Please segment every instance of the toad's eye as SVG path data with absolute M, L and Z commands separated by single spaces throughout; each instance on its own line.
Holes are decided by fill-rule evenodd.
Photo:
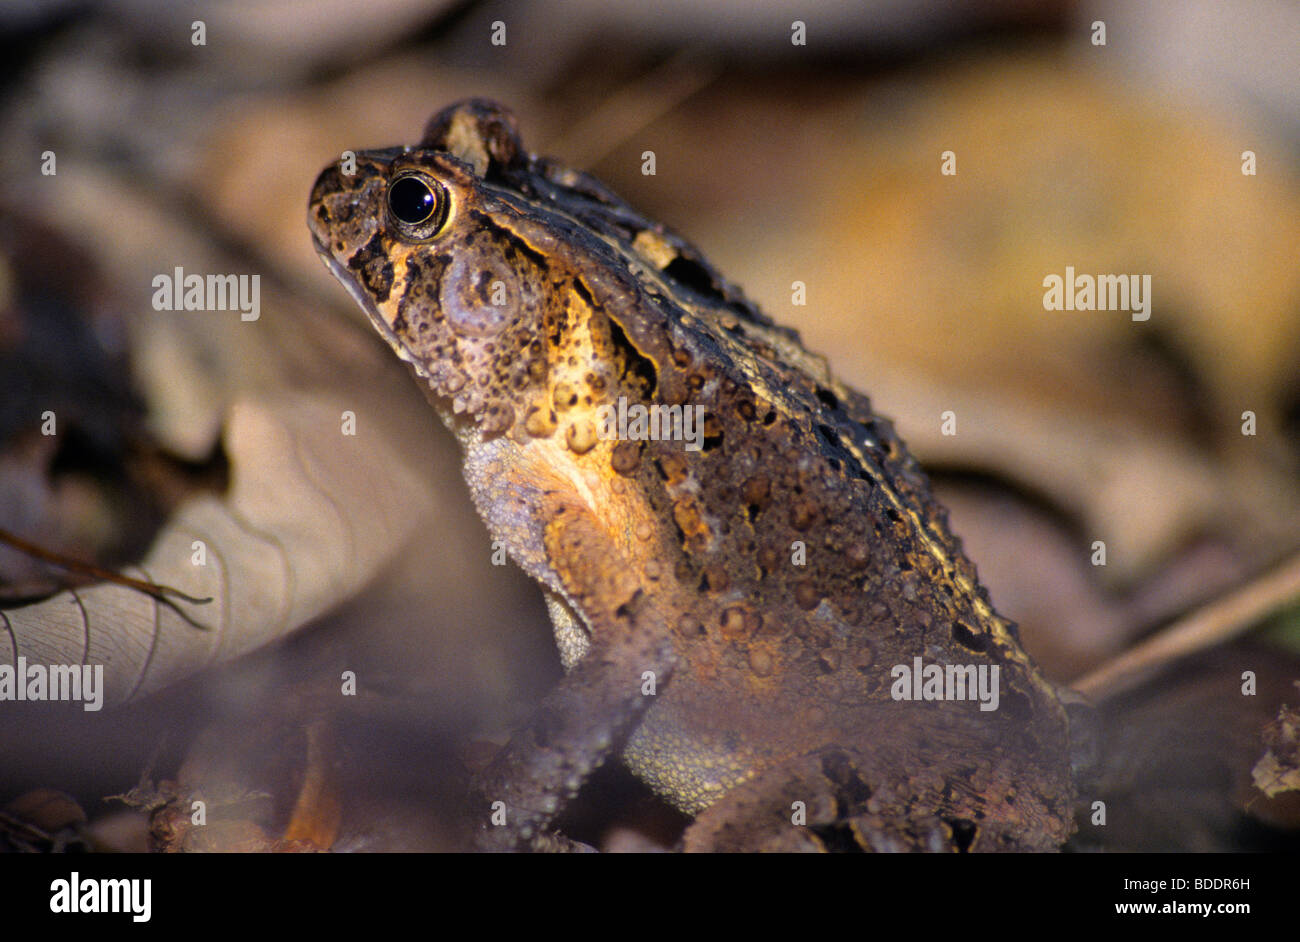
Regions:
M 439 231 L 446 219 L 449 201 L 447 192 L 441 185 L 419 174 L 413 173 L 397 177 L 389 186 L 387 199 L 389 210 L 393 219 L 405 237 L 415 239 L 429 239 Z

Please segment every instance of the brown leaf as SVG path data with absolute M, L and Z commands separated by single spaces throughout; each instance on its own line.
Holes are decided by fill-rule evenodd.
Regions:
M 147 694 L 202 668 L 232 659 L 285 635 L 363 587 L 432 514 L 432 502 L 416 477 L 381 435 L 359 422 L 356 436 L 340 434 L 340 413 L 357 405 L 355 397 L 343 402 L 329 393 L 288 393 L 235 401 L 226 424 L 225 445 L 232 465 L 232 485 L 224 500 L 205 496 L 184 504 L 163 529 L 142 564 L 130 574 L 214 600 L 208 605 L 164 605 L 148 595 L 117 585 L 102 584 L 67 592 L 6 614 L 12 645 L 0 647 L 4 655 L 25 656 L 29 663 L 80 663 L 104 665 L 104 704 L 119 704 Z
M 1267 749 L 1252 770 L 1253 783 L 1270 798 L 1287 791 L 1300 791 L 1300 710 L 1283 704 L 1276 718 L 1263 729 L 1262 737 Z

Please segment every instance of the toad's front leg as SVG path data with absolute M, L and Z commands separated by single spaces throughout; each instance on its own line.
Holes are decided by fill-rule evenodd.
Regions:
M 590 774 L 615 749 L 669 677 L 674 661 L 669 629 L 614 546 L 589 510 L 573 501 L 550 508 L 544 538 L 548 559 L 564 561 L 557 571 L 568 598 L 583 613 L 591 634 L 590 649 L 544 700 L 526 726 L 516 732 L 479 777 L 475 788 L 487 803 L 477 845 L 483 850 L 563 849 L 563 842 L 547 832 L 552 822 Z

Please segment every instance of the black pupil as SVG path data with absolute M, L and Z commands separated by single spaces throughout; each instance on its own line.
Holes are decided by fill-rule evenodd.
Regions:
M 413 225 L 426 221 L 434 213 L 436 201 L 435 195 L 427 184 L 414 177 L 405 177 L 392 184 L 389 191 L 389 202 L 391 210 L 396 218 L 405 223 Z

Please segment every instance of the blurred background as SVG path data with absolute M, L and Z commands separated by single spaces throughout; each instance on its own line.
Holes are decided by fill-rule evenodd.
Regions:
M 1276 0 L 888 2 L 473 2 L 238 0 L 229 3 L 47 1 L 0 6 L 0 525 L 52 550 L 118 568 L 151 556 L 150 578 L 173 582 L 156 548 L 195 525 L 184 509 L 204 500 L 231 528 L 211 549 L 259 591 L 218 596 L 224 640 L 200 658 L 176 657 L 157 673 L 109 679 L 122 708 L 92 714 L 35 704 L 0 703 L 0 845 L 44 850 L 56 840 L 104 849 L 145 848 L 150 818 L 106 797 L 124 793 L 149 810 L 204 795 L 222 823 L 195 833 L 155 812 L 153 846 L 169 849 L 461 849 L 466 843 L 465 779 L 561 675 L 540 593 L 513 567 L 499 568 L 460 479 L 457 451 L 408 377 L 314 255 L 303 214 L 314 176 L 342 151 L 416 142 L 429 115 L 463 96 L 491 96 L 515 110 L 527 146 L 595 174 L 647 215 L 674 228 L 889 416 L 928 469 L 999 610 L 1020 623 L 1025 645 L 1053 679 L 1068 683 L 1300 549 L 1300 101 L 1300 7 Z M 1173 665 L 1098 705 L 1103 757 L 1090 790 L 1110 807 L 1104 829 L 1083 822 L 1076 849 L 1217 850 L 1291 846 L 1300 817 L 1294 791 L 1268 800 L 1250 786 L 1265 724 L 1300 697 L 1295 606 L 1248 636 Z M 685 822 L 614 768 L 585 788 L 565 828 L 604 849 L 671 847 Z M 154 311 L 153 278 L 175 269 L 260 274 L 262 314 Z M 1151 319 L 1136 323 L 1125 312 L 1044 310 L 1043 278 L 1077 272 L 1151 275 Z M 39 634 L 73 577 L 0 547 L 5 622 Z M 248 552 L 267 515 L 298 528 L 267 561 Z M 359 416 L 362 449 L 332 465 L 340 409 Z M 81 602 L 97 637 L 135 632 L 110 606 Z M 338 696 L 343 671 L 357 674 L 358 696 Z M 1257 672 L 1258 694 L 1241 696 L 1241 671 Z M 59 415 L 59 435 L 40 434 L 44 411 Z M 807 305 L 791 304 L 792 282 L 807 284 Z

